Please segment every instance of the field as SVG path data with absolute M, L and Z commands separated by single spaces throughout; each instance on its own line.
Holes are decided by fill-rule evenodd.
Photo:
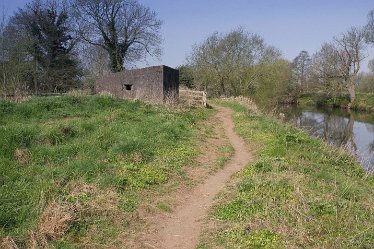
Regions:
M 281 123 L 274 118 L 259 114 L 252 113 L 239 104 L 231 102 L 219 102 L 237 111 L 234 117 L 237 133 L 245 139 L 248 145 L 256 155 L 256 161 L 234 176 L 230 184 L 225 191 L 220 194 L 207 222 L 206 230 L 198 248 L 374 248 L 374 177 L 366 174 L 354 159 L 342 150 L 335 149 L 291 126 Z
M 200 109 L 176 109 L 164 107 L 155 107 L 135 101 L 125 101 L 103 96 L 66 96 L 62 97 L 33 98 L 18 104 L 0 100 L 0 239 L 3 247 L 15 244 L 26 248 L 52 246 L 60 248 L 93 247 L 119 247 L 129 232 L 128 226 L 135 224 L 137 207 L 152 199 L 148 195 L 154 197 L 170 191 L 181 182 L 189 181 L 183 169 L 197 156 L 195 142 L 199 133 L 199 123 L 206 119 L 213 111 Z M 170 209 L 167 205 L 160 203 L 155 203 L 159 209 Z

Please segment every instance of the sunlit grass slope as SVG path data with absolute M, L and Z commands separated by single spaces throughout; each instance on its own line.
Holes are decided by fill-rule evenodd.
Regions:
M 263 115 L 255 115 L 236 103 L 222 103 L 236 110 L 234 117 L 237 133 L 242 136 L 256 155 L 256 161 L 249 165 L 245 169 L 235 176 L 233 185 L 218 198 L 218 203 L 212 211 L 211 219 L 216 225 L 216 229 L 208 229 L 205 237 L 202 241 L 200 248 L 346 248 L 374 248 L 374 181 L 373 176 L 368 176 L 354 158 L 341 150 L 335 149 L 297 129 L 289 125 L 281 123 L 274 118 Z
M 158 190 L 174 178 L 183 175 L 183 168 L 196 154 L 193 142 L 198 122 L 206 118 L 210 111 L 197 109 L 175 109 L 163 107 L 154 107 L 139 102 L 119 100 L 103 96 L 65 96 L 63 97 L 33 98 L 25 102 L 17 104 L 2 100 L 0 107 L 0 236 L 5 244 L 13 240 L 16 244 L 27 247 L 34 245 L 41 247 L 47 244 L 74 248 L 78 245 L 96 245 L 117 246 L 117 239 L 128 224 L 127 213 L 133 211 L 142 200 L 139 196 L 142 190 Z

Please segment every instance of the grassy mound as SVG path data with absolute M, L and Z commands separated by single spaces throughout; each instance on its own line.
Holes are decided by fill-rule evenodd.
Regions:
M 214 208 L 211 215 L 212 220 L 216 223 L 216 230 L 209 229 L 199 248 L 363 248 L 372 248 L 374 244 L 374 178 L 365 174 L 360 165 L 351 157 L 343 151 L 337 150 L 291 126 L 279 123 L 276 119 L 262 115 L 256 115 L 245 110 L 240 105 L 233 103 L 225 104 L 237 111 L 234 117 L 237 133 L 244 138 L 251 148 L 256 150 L 257 160 L 235 176 L 235 184 L 220 196 L 218 203 Z
M 72 96 L 63 97 L 33 98 L 26 102 L 18 104 L 0 100 L 0 239 L 3 246 L 13 242 L 26 247 L 51 245 L 76 247 L 78 245 L 92 246 L 99 245 L 114 246 L 121 242 L 116 240 L 122 230 L 126 230 L 129 220 L 127 213 L 135 210 L 141 201 L 140 195 L 143 190 L 158 190 L 174 179 L 183 177 L 182 167 L 187 164 L 196 153 L 193 144 L 197 123 L 208 116 L 207 110 L 177 110 L 151 106 L 138 102 L 118 100 L 109 97 L 91 96 L 76 97 Z

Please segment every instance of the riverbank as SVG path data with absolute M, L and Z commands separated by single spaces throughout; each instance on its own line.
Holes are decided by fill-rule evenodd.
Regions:
M 200 248 L 214 248 L 218 247 L 235 248 L 372 248 L 374 243 L 374 177 L 366 174 L 362 168 L 355 159 L 342 150 L 336 149 L 290 125 L 283 124 L 274 118 L 251 112 L 239 104 L 231 102 L 221 102 L 222 105 L 227 106 L 235 110 L 234 120 L 238 134 L 243 137 L 258 159 L 235 176 L 230 185 L 218 198 L 217 203 L 213 209 L 203 238 L 200 244 Z
M 344 96 L 333 98 L 327 98 L 322 94 L 314 93 L 316 94 L 306 94 L 301 96 L 298 101 L 298 105 L 302 107 L 308 107 L 315 106 L 332 108 L 336 108 L 347 109 L 349 101 L 349 96 Z M 369 112 L 374 113 L 374 94 L 357 93 L 356 99 L 352 105 L 351 109 L 355 111 Z
M 283 105 L 278 108 L 276 112 L 281 113 L 284 121 L 304 130 L 304 131 L 313 136 L 321 138 L 326 142 L 337 147 L 345 148 L 351 153 L 355 155 L 362 166 L 365 170 L 374 172 L 374 117 L 371 113 L 350 111 L 343 109 L 338 109 L 311 107 L 303 107 L 291 105 Z

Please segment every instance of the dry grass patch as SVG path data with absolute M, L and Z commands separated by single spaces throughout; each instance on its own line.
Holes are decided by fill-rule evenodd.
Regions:
M 75 218 L 75 211 L 73 207 L 65 204 L 61 204 L 54 201 L 49 204 L 43 212 L 39 220 L 37 231 L 40 234 L 46 236 L 47 239 L 52 240 L 57 240 L 61 238 L 66 234 Z
M 119 207 L 120 205 L 120 201 L 119 194 L 113 189 L 100 189 L 96 186 L 91 184 L 87 184 L 80 182 L 72 182 L 67 185 L 67 189 L 69 193 L 66 198 L 66 200 L 73 204 L 75 213 L 77 213 L 79 219 L 92 215 L 101 215 L 106 214 L 116 216 L 121 212 Z
M 125 214 L 120 208 L 120 203 L 118 194 L 113 189 L 107 189 L 103 190 L 99 189 L 94 185 L 87 184 L 79 182 L 72 182 L 67 185 L 68 194 L 64 197 L 61 197 L 62 201 L 53 201 L 46 206 L 39 219 L 36 229 L 29 234 L 29 238 L 26 242 L 27 248 L 48 248 L 50 241 L 58 241 L 70 233 L 73 226 L 86 226 L 87 230 L 84 235 L 80 238 L 81 244 L 88 248 L 94 248 L 100 245 L 103 246 L 102 242 L 108 243 L 104 238 L 100 238 L 101 234 L 106 234 L 102 231 L 109 227 L 118 231 L 123 230 L 122 222 L 125 218 Z M 119 238 L 112 238 L 113 242 Z M 8 244 L 12 241 L 7 241 Z
M 50 202 L 46 207 L 39 218 L 37 226 L 35 230 L 30 232 L 28 238 L 25 243 L 26 248 L 36 249 L 39 248 L 48 248 L 48 241 L 55 241 L 60 239 L 67 234 L 71 226 L 77 217 L 74 206 L 68 203 L 64 203 L 55 201 Z
M 13 239 L 9 237 L 4 237 L 6 238 L 0 238 L 0 248 L 5 249 L 17 249 L 19 248 L 16 244 Z
M 14 152 L 13 158 L 20 164 L 23 165 L 28 165 L 31 160 L 31 154 L 30 150 L 26 149 L 16 149 Z

